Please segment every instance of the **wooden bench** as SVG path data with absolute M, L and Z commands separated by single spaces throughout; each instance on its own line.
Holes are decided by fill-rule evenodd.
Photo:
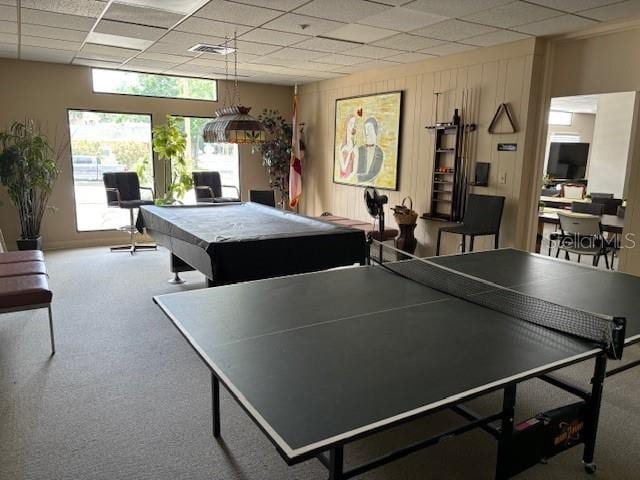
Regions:
M 47 275 L 42 252 L 38 251 L 23 251 L 19 252 L 0 252 L 0 314 L 5 313 L 44 308 L 48 309 L 50 335 L 52 355 L 55 354 L 55 346 L 51 307 L 52 293 L 49 288 Z

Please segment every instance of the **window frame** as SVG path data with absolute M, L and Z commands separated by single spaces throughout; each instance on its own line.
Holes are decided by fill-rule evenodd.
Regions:
M 240 195 L 241 200 L 242 198 L 242 167 L 241 156 L 240 145 L 237 145 L 237 149 L 238 155 L 237 153 L 238 169 L 238 188 Z M 204 117 L 197 115 L 188 115 L 172 114 L 168 114 L 173 118 L 181 117 L 182 118 L 196 118 L 200 119 L 205 118 L 209 118 L 213 119 L 215 117 Z
M 215 79 L 191 76 L 185 76 L 165 74 L 161 74 L 149 72 L 141 72 L 130 70 L 122 70 L 110 68 L 91 67 L 91 90 L 92 94 L 101 95 L 112 95 L 138 97 L 146 98 L 161 99 L 178 100 L 204 102 L 217 103 L 219 98 L 218 91 L 218 81 Z M 93 74 L 94 70 L 113 71 L 123 73 L 129 73 L 161 76 L 165 77 L 193 79 L 198 80 L 205 80 L 213 82 L 215 86 L 214 99 L 202 99 L 167 96 L 162 96 L 138 94 L 129 93 L 96 91 L 94 85 Z
M 92 113 L 99 113 L 148 116 L 150 120 L 150 134 L 151 162 L 154 197 L 156 192 L 155 178 L 156 174 L 155 167 L 155 160 L 156 156 L 153 150 L 153 114 L 146 112 L 140 112 L 122 111 L 102 109 L 93 109 L 66 107 L 66 121 L 69 137 L 69 157 L 72 187 L 74 222 L 76 233 L 81 234 L 90 234 L 98 232 L 116 232 L 121 231 L 117 228 L 111 228 L 91 230 L 79 230 L 78 225 L 77 204 L 76 199 L 75 184 L 73 166 L 73 153 L 71 133 L 71 126 L 69 120 L 69 112 L 76 111 Z

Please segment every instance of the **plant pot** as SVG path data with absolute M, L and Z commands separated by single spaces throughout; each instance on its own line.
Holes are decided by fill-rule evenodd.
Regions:
M 27 239 L 21 238 L 16 240 L 18 250 L 42 250 L 42 237 L 38 236 L 37 238 L 31 239 Z

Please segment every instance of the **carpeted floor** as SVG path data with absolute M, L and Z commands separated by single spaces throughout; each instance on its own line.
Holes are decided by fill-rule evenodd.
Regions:
M 227 480 L 236 479 L 326 479 L 326 471 L 314 460 L 289 469 L 272 446 L 224 390 L 222 398 L 223 442 L 211 438 L 210 372 L 152 302 L 151 295 L 204 287 L 203 277 L 196 273 L 186 274 L 187 286 L 168 285 L 168 254 L 165 250 L 135 254 L 111 254 L 105 247 L 51 252 L 46 254 L 54 297 L 53 307 L 58 353 L 50 358 L 46 310 L 2 315 L 0 319 L 0 480 L 187 479 Z M 598 471 L 595 478 L 585 474 L 580 464 L 581 448 L 575 448 L 518 476 L 524 479 L 638 479 L 640 473 L 640 369 L 632 370 L 607 381 L 597 452 Z M 492 438 L 477 430 L 359 477 L 365 479 L 493 479 L 496 446 Z M 460 419 L 447 411 L 355 443 L 345 448 L 348 466 L 373 457 L 394 446 L 405 444 L 458 424 Z M 519 387 L 520 419 L 573 399 L 537 380 Z M 588 380 L 591 363 L 567 369 L 563 374 L 577 380 Z M 499 403 L 496 395 L 472 402 L 477 410 L 491 413 Z M 626 359 L 637 358 L 639 347 L 627 351 Z

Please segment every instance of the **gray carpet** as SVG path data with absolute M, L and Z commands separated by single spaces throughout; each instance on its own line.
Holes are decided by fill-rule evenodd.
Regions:
M 50 359 L 46 310 L 7 314 L 0 317 L 0 480 L 142 479 L 326 479 L 326 472 L 315 460 L 289 469 L 271 445 L 226 392 L 222 393 L 223 442 L 216 442 L 211 435 L 210 376 L 206 367 L 152 302 L 151 295 L 204 287 L 203 277 L 196 273 L 183 275 L 191 283 L 181 286 L 168 285 L 168 253 L 164 251 L 114 255 L 104 248 L 89 248 L 46 253 L 54 297 L 53 307 L 58 353 Z M 522 474 L 517 478 L 550 480 L 571 478 L 638 479 L 640 466 L 640 369 L 634 369 L 607 381 L 596 459 L 599 467 L 596 477 L 587 476 L 580 465 L 581 449 L 576 448 Z M 496 443 L 484 432 L 472 432 L 411 456 L 359 478 L 368 479 L 493 479 Z M 458 416 L 445 412 L 352 444 L 346 448 L 347 464 L 354 464 L 401 445 L 460 423 Z M 529 381 L 519 389 L 519 419 L 572 399 L 539 381 Z M 563 371 L 564 376 L 588 381 L 591 363 Z M 477 410 L 490 413 L 499 403 L 496 395 L 473 402 Z M 637 358 L 639 352 L 628 350 L 627 359 Z

